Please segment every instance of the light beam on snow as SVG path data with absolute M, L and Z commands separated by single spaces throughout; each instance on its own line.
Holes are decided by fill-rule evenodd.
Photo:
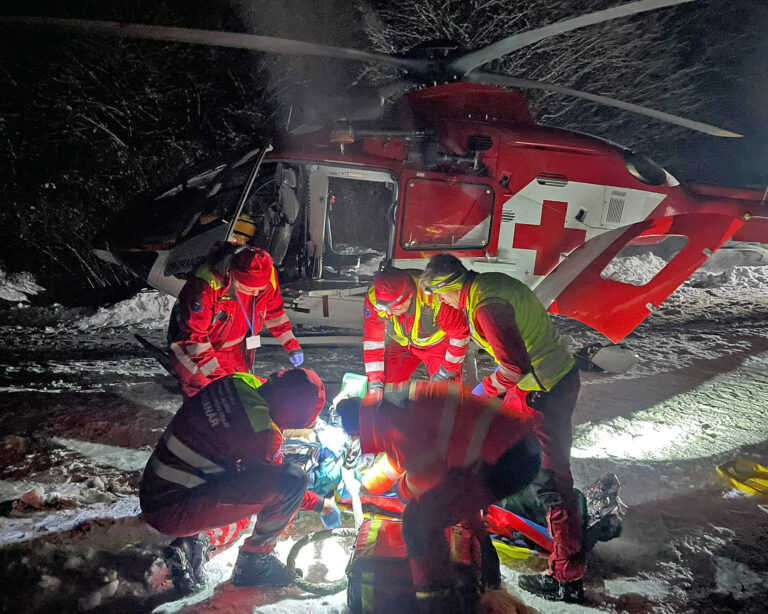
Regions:
M 139 450 L 61 437 L 54 437 L 50 440 L 56 444 L 78 453 L 93 460 L 97 464 L 110 466 L 125 471 L 139 471 L 143 469 L 151 454 L 150 450 Z
M 742 446 L 764 442 L 768 436 L 768 353 L 763 353 L 749 358 L 735 370 L 719 375 L 690 391 L 676 395 L 647 409 L 637 412 L 629 418 L 617 417 L 595 424 L 587 423 L 576 428 L 572 453 L 573 458 L 609 458 L 633 460 L 680 460 L 706 458 L 733 450 Z

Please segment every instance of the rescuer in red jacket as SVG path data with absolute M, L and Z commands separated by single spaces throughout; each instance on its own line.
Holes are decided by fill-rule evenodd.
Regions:
M 366 296 L 364 307 L 364 330 L 363 339 L 365 368 L 368 379 L 368 391 L 379 399 L 385 384 L 397 385 L 408 381 L 421 362 L 425 365 L 432 381 L 451 380 L 460 380 L 462 363 L 465 357 L 469 341 L 469 331 L 462 313 L 450 308 L 443 308 L 439 302 L 419 289 L 418 282 L 420 271 L 399 269 L 390 266 L 377 274 Z M 450 336 L 445 333 L 446 328 L 453 332 Z
M 487 583 L 495 587 L 499 585 L 498 559 L 479 518 L 479 510 L 527 486 L 539 470 L 539 450 L 534 438 L 528 436 L 532 431 L 535 412 L 522 407 L 516 412 L 502 406 L 499 400 L 473 396 L 469 388 L 446 382 L 416 382 L 410 386 L 385 391 L 381 403 L 357 399 L 344 400 L 336 406 L 344 428 L 350 435 L 360 437 L 361 453 L 385 452 L 393 468 L 391 485 L 398 474 L 397 492 L 406 502 L 402 530 L 409 557 L 420 612 L 455 612 L 456 599 L 452 591 L 453 571 L 444 529 L 460 521 L 477 535 L 483 545 L 484 575 Z M 488 557 L 493 557 L 494 578 L 485 573 Z
M 422 287 L 443 302 L 465 312 L 473 339 L 495 359 L 498 368 L 490 375 L 485 377 L 473 392 L 479 395 L 493 397 L 504 394 L 504 405 L 517 409 L 528 405 L 542 414 L 535 431 L 542 448 L 542 469 L 534 484 L 539 500 L 547 509 L 547 521 L 554 547 L 546 574 L 520 576 L 521 588 L 551 600 L 578 602 L 583 601 L 583 584 L 581 578 L 586 567 L 582 550 L 582 524 L 570 468 L 570 454 L 572 443 L 572 417 L 580 386 L 579 374 L 574 360 L 543 306 L 532 291 L 522 282 L 501 273 L 477 273 L 467 270 L 457 258 L 448 254 L 438 254 L 429 261 L 422 278 Z
M 302 365 L 304 357 L 303 352 L 292 332 L 291 324 L 285 312 L 276 273 L 271 256 L 263 249 L 224 244 L 216 249 L 209 258 L 186 283 L 179 296 L 178 329 L 170 346 L 170 362 L 181 383 L 184 396 L 190 397 L 219 377 L 237 372 L 249 372 L 254 349 L 260 346 L 259 332 L 265 325 L 286 351 L 293 366 Z
M 263 384 L 252 374 L 238 373 L 220 378 L 184 402 L 166 429 L 145 468 L 140 486 L 140 502 L 145 521 L 163 534 L 179 537 L 167 548 L 166 557 L 175 586 L 183 592 L 194 590 L 204 583 L 203 569 L 210 543 L 208 532 L 257 514 L 253 532 L 241 547 L 231 581 L 240 586 L 266 585 L 288 586 L 294 578 L 279 560 L 270 554 L 278 536 L 290 523 L 299 509 L 318 512 L 328 529 L 340 525 L 340 513 L 332 499 L 323 500 L 307 489 L 308 476 L 296 464 L 282 464 L 282 429 L 307 428 L 314 423 L 325 402 L 324 385 L 313 371 L 298 368 L 273 373 Z

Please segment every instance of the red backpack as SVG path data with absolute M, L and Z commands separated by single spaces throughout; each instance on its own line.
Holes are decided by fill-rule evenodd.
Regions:
M 375 518 L 364 522 L 359 531 L 352 556 L 347 568 L 348 584 L 347 594 L 348 604 L 353 614 L 405 614 L 416 611 L 415 593 L 406 549 L 401 530 L 401 521 Z M 457 525 L 446 529 L 445 534 L 450 546 L 451 556 L 456 566 L 460 593 L 467 603 L 474 603 L 481 589 L 481 565 L 480 546 L 477 540 L 468 530 Z

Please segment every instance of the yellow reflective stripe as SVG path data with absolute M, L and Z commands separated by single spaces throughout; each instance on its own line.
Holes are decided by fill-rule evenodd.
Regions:
M 179 343 L 171 343 L 171 349 L 174 354 L 179 361 L 190 373 L 195 374 L 197 373 L 199 369 L 197 365 L 187 356 L 182 348 Z
M 275 267 L 273 265 L 270 277 L 270 284 L 273 289 L 277 289 L 277 276 Z
M 474 431 L 470 439 L 467 449 L 464 461 L 465 466 L 470 465 L 480 458 L 482 446 L 487 436 L 490 425 L 497 413 L 496 407 L 489 406 L 484 408 L 480 416 L 474 423 Z
M 435 443 L 436 449 L 444 459 L 447 455 L 451 434 L 452 434 L 459 400 L 459 387 L 451 384 L 448 388 L 441 415 L 441 420 L 439 425 Z
M 189 488 L 193 488 L 202 484 L 207 483 L 203 479 L 193 474 L 166 465 L 160 461 L 156 457 L 152 457 L 151 468 L 157 476 L 164 480 Z
M 188 344 L 186 347 L 187 353 L 190 355 L 197 355 L 202 353 L 213 347 L 210 342 L 203 342 L 199 343 Z
M 201 373 L 206 376 L 210 375 L 214 371 L 219 367 L 219 363 L 215 355 L 213 358 L 204 364 L 199 367 Z
M 369 571 L 361 573 L 361 585 L 360 589 L 361 595 L 361 606 L 363 614 L 373 614 L 374 610 L 374 573 Z
M 196 270 L 195 276 L 204 280 L 210 285 L 212 289 L 217 290 L 223 287 L 224 285 L 213 273 L 208 264 L 206 262 Z
M 255 432 L 259 432 L 272 429 L 280 433 L 278 428 L 273 422 L 269 413 L 269 409 L 263 397 L 258 393 L 257 389 L 261 384 L 252 374 L 242 373 L 235 373 L 232 380 L 239 398 L 242 403 L 250 424 Z
M 382 524 L 382 518 L 374 517 L 370 522 L 368 533 L 363 549 L 363 555 L 367 557 L 374 556 L 374 553 L 379 531 Z
M 201 470 L 206 473 L 219 473 L 224 471 L 224 468 L 220 466 L 191 449 L 185 444 L 176 438 L 173 434 L 169 434 L 166 438 L 165 443 L 169 451 L 181 460 L 191 466 Z

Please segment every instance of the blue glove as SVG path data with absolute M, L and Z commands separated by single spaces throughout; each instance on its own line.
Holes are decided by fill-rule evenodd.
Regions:
M 487 396 L 484 391 L 482 382 L 481 382 L 472 390 L 472 394 L 476 396 Z
M 334 500 L 332 509 L 329 513 L 324 515 L 322 513 L 320 516 L 321 521 L 326 529 L 333 529 L 337 528 L 341 526 L 341 512 Z
M 289 356 L 289 360 L 294 367 L 298 367 L 303 364 L 304 360 L 304 352 L 300 350 L 290 355 Z

